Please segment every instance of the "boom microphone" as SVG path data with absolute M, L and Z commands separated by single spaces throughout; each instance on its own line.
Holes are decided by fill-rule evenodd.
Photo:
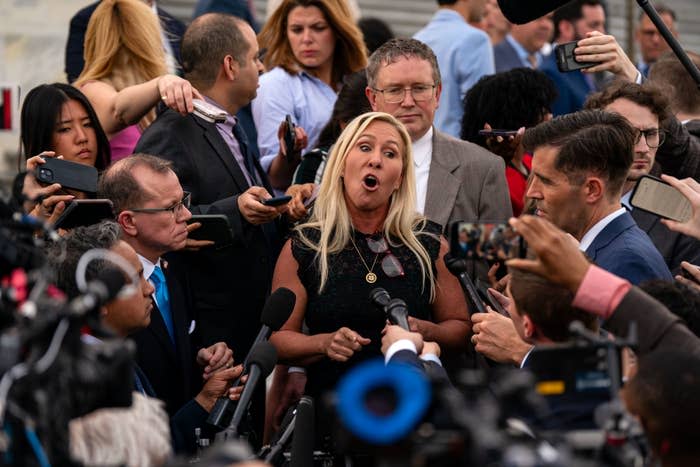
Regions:
M 255 340 L 248 354 L 243 361 L 244 368 L 248 368 L 249 361 L 256 345 L 267 340 L 272 332 L 279 330 L 289 317 L 294 308 L 296 300 L 296 295 L 289 289 L 282 287 L 275 290 L 268 298 L 264 306 L 261 316 L 262 327 Z M 222 397 L 217 400 L 207 419 L 207 423 L 216 427 L 223 429 L 228 426 L 231 415 L 235 407 L 235 402 L 226 397 Z M 240 386 L 240 377 L 232 383 L 232 387 Z
M 506 18 L 511 22 L 517 24 L 524 24 L 541 17 L 567 3 L 572 0 L 498 0 L 499 7 Z
M 262 341 L 255 345 L 251 350 L 249 357 L 249 364 L 247 368 L 248 379 L 245 385 L 242 393 L 237 405 L 230 425 L 225 436 L 231 434 L 235 436 L 238 430 L 238 427 L 247 411 L 253 394 L 257 385 L 269 375 L 277 362 L 277 353 L 275 347 L 267 341 Z

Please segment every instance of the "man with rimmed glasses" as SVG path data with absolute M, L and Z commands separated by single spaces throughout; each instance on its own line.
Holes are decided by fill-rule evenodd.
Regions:
M 660 222 L 660 218 L 653 214 L 635 208 L 629 203 L 635 185 L 643 175 L 659 176 L 663 169 L 656 161 L 657 150 L 665 143 L 667 135 L 664 129 L 670 119 L 675 118 L 669 113 L 668 101 L 657 87 L 648 83 L 641 85 L 625 82 L 616 82 L 602 92 L 590 96 L 586 103 L 586 108 L 603 110 L 616 113 L 628 120 L 636 132 L 633 161 L 623 188 L 621 202 L 629 211 L 640 228 L 647 233 L 656 247 L 662 255 L 668 267 L 674 274 L 680 273 L 682 260 L 695 264 L 700 263 L 700 243 L 695 239 L 670 230 Z
M 137 361 L 159 397 L 166 402 L 166 409 L 171 416 L 201 388 L 202 380 L 194 362 L 200 363 L 206 380 L 218 361 L 231 360 L 231 351 L 221 342 L 200 350 L 195 356 L 193 349 L 199 348 L 191 332 L 197 328 L 184 268 L 178 264 L 177 258 L 168 253 L 198 244 L 187 239 L 190 201 L 190 194 L 183 190 L 170 162 L 150 155 L 136 154 L 117 162 L 104 172 L 98 187 L 100 196 L 111 200 L 122 232 L 122 239 L 134 249 L 143 268 L 143 274 L 153 287 L 154 308 L 149 325 L 132 336 L 137 344 Z
M 452 222 L 459 220 L 505 220 L 512 214 L 507 185 L 503 160 L 477 145 L 453 138 L 435 129 L 433 123 L 442 90 L 440 72 L 435 54 L 426 44 L 414 39 L 394 39 L 384 44 L 371 55 L 367 69 L 368 86 L 365 92 L 373 110 L 391 114 L 405 125 L 413 143 L 413 152 L 416 175 L 417 209 L 428 218 L 440 224 L 446 230 Z

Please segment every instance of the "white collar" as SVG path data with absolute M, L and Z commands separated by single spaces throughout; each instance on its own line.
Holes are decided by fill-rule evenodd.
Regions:
M 622 195 L 621 200 L 621 204 L 629 210 L 632 211 L 633 207 L 630 202 L 631 197 L 633 190 L 632 188 Z
M 582 238 L 579 247 L 580 251 L 586 251 L 590 246 L 601 231 L 610 223 L 619 216 L 623 215 L 627 210 L 623 207 L 622 207 L 608 215 L 599 221 L 586 232 Z
M 162 267 L 161 260 L 159 257 L 156 263 L 151 262 L 150 260 L 139 254 L 137 255 L 143 267 L 143 277 L 148 280 L 153 272 L 156 266 Z
M 412 148 L 414 164 L 417 168 L 429 162 L 431 153 L 433 133 L 434 133 L 432 125 L 425 134 L 417 140 L 412 142 Z

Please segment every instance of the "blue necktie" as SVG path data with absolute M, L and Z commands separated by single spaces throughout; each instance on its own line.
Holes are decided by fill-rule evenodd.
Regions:
M 157 305 L 164 322 L 170 338 L 173 344 L 175 343 L 174 334 L 174 327 L 170 305 L 167 284 L 162 269 L 157 265 L 149 278 L 154 286 Z
M 247 136 L 239 123 L 236 123 L 233 127 L 233 135 L 237 141 L 247 170 L 252 183 L 252 185 L 261 185 L 256 173 L 257 173 L 254 160 L 254 155 L 249 146 Z

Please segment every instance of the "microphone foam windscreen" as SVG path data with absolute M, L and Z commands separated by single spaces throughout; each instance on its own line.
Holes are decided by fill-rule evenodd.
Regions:
M 261 341 L 252 348 L 249 355 L 249 366 L 256 365 L 260 367 L 262 374 L 266 377 L 270 374 L 277 361 L 277 353 L 275 347 L 267 341 Z
M 274 331 L 279 330 L 289 317 L 294 308 L 296 300 L 296 295 L 290 290 L 281 286 L 273 292 L 268 298 L 261 313 L 261 322 Z

